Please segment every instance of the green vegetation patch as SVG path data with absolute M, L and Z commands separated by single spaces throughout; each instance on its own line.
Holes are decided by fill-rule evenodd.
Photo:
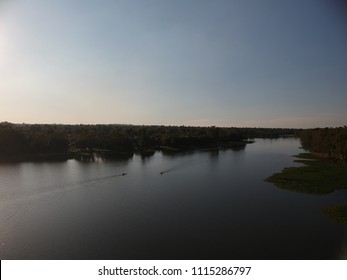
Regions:
M 324 214 L 338 223 L 342 224 L 347 225 L 347 204 L 343 204 L 345 205 L 338 205 L 329 207 L 322 210 Z
M 301 153 L 297 155 L 294 155 L 294 157 L 305 160 L 315 160 L 320 159 L 317 156 L 311 153 Z M 296 162 L 298 161 L 297 159 Z
M 304 166 L 296 167 L 291 167 L 283 169 L 281 172 L 274 174 L 266 179 L 264 180 L 274 184 L 280 188 L 303 193 L 312 194 L 317 194 L 319 195 L 326 194 L 338 189 L 347 188 L 347 167 L 340 164 L 332 163 L 328 160 L 319 158 L 311 154 L 299 154 L 297 157 L 301 159 L 294 162 L 299 162 L 304 164 Z

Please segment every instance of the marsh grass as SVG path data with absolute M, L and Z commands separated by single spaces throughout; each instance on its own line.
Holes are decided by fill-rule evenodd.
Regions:
M 325 208 L 322 211 L 326 216 L 332 219 L 338 223 L 342 224 L 347 225 L 347 204 L 343 204 L 345 205 L 337 205 Z
M 347 188 L 347 167 L 343 165 L 330 162 L 329 160 L 320 158 L 312 154 L 303 153 L 294 157 L 300 158 L 294 162 L 302 163 L 304 166 L 284 168 L 281 172 L 272 175 L 264 180 L 272 183 L 280 188 L 303 193 L 321 195 L 329 193 L 342 188 Z
M 331 162 L 329 159 L 320 157 L 319 155 L 307 153 L 302 153 L 294 157 L 300 158 L 294 161 L 303 164 L 303 166 L 285 168 L 280 172 L 272 175 L 264 180 L 270 182 L 280 188 L 307 194 L 322 195 L 327 194 L 339 189 L 347 188 L 347 167 L 344 165 Z M 338 205 L 325 208 L 322 210 L 323 214 L 338 223 L 347 225 L 347 204 L 343 205 Z

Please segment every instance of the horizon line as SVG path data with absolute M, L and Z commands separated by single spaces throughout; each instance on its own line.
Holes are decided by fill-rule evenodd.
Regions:
M 105 126 L 109 125 L 109 126 L 113 125 L 124 126 L 146 126 L 179 127 L 205 128 L 209 128 L 213 127 L 220 128 L 238 128 L 243 129 L 241 128 L 260 129 L 285 129 L 298 130 L 311 129 L 332 128 L 343 128 L 347 127 L 347 125 L 339 126 L 312 127 L 308 128 L 282 127 L 273 127 L 251 126 L 226 126 L 208 125 L 202 126 L 204 125 L 185 125 L 183 124 L 179 125 L 169 124 L 171 125 L 165 124 L 142 124 L 120 123 L 54 123 L 26 123 L 24 122 L 20 123 L 5 121 L 1 121 L 0 124 L 26 125 L 47 125 L 76 126 L 80 125 L 91 126 L 105 125 Z

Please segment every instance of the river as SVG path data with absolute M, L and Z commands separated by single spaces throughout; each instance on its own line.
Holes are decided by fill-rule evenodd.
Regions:
M 291 138 L 273 140 L 259 139 L 242 149 L 205 150 L 177 153 L 165 153 L 158 151 L 151 155 L 135 155 L 116 158 L 104 158 L 96 156 L 93 160 L 72 160 L 57 162 L 0 163 L 0 259 L 347 259 L 347 228 L 328 219 L 321 212 L 322 208 L 347 202 L 347 191 L 341 191 L 323 196 L 308 195 L 282 190 L 263 180 L 267 177 L 287 166 L 299 166 L 291 155 L 301 152 L 299 140 Z

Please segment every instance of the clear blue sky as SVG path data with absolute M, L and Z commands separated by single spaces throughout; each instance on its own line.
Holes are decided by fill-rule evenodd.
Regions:
M 315 127 L 347 125 L 347 12 L 341 1 L 321 0 L 102 0 L 0 0 L 0 120 L 18 123 L 106 123 L 220 126 L 279 127 Z

